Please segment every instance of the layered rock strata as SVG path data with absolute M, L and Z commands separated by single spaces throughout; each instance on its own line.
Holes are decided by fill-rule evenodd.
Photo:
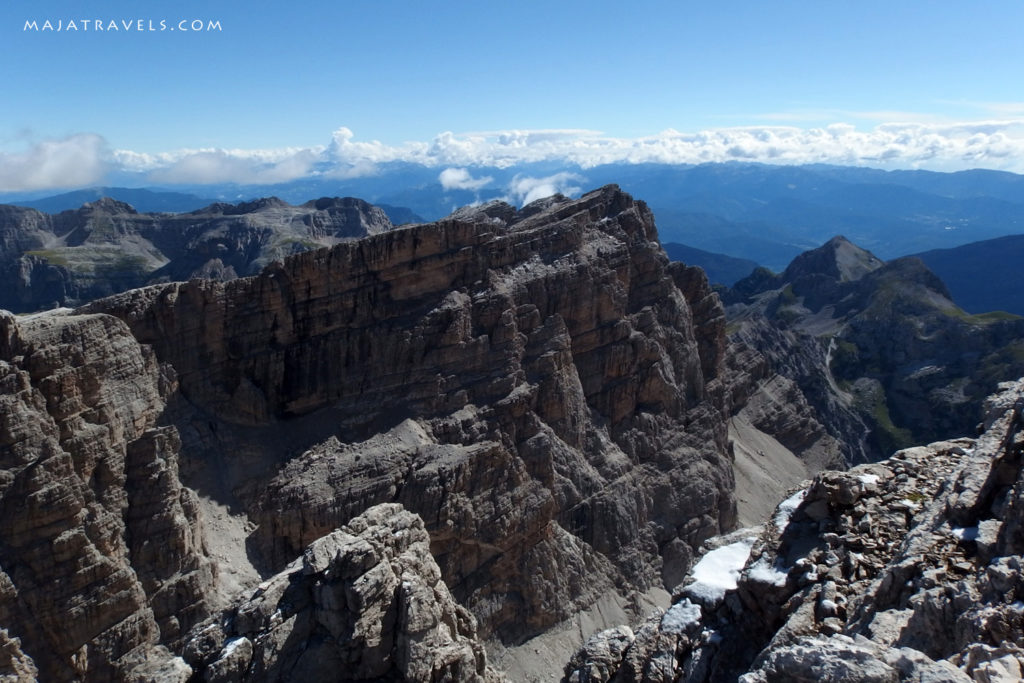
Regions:
M 677 601 L 667 613 L 655 615 L 636 630 L 619 628 L 597 634 L 566 668 L 567 681 L 705 681 L 738 679 L 746 683 L 804 680 L 871 681 L 1015 681 L 1024 670 L 1024 612 L 1021 607 L 1022 495 L 1024 488 L 1024 382 L 1001 384 L 1001 391 L 986 402 L 985 432 L 977 439 L 964 438 L 901 451 L 888 460 L 842 472 L 825 472 L 786 502 L 764 529 L 739 532 L 748 550 L 736 565 L 732 585 L 710 591 L 707 577 L 695 576 L 676 589 Z
M 745 319 L 730 336 L 724 366 L 732 414 L 741 416 L 763 432 L 771 435 L 803 461 L 811 472 L 867 461 L 873 452 L 867 444 L 868 429 L 863 420 L 844 402 L 842 392 L 830 382 L 826 348 L 816 339 L 804 339 L 774 326 L 763 318 Z
M 396 230 L 332 248 L 291 257 L 254 278 L 176 283 L 136 290 L 89 305 L 82 313 L 108 312 L 126 322 L 137 339 L 173 368 L 180 384 L 164 416 L 181 436 L 184 480 L 203 492 L 233 500 L 259 525 L 246 550 L 269 570 L 280 570 L 307 546 L 378 503 L 397 502 L 424 518 L 444 580 L 458 600 L 475 613 L 483 636 L 514 642 L 540 632 L 611 590 L 622 593 L 678 583 L 699 543 L 734 524 L 733 482 L 725 428 L 726 399 L 720 376 L 723 311 L 697 272 L 678 273 L 660 250 L 650 210 L 612 186 L 571 201 L 559 196 L 517 210 L 500 202 L 462 211 L 439 223 Z
M 178 440 L 174 427 L 157 425 L 166 394 L 173 390 L 173 373 L 161 367 L 150 350 L 138 344 L 124 323 L 110 316 L 51 313 L 20 319 L 0 311 L 0 507 L 4 521 L 0 528 L 0 623 L 4 628 L 0 672 L 18 677 L 37 674 L 43 680 L 123 678 L 157 642 L 177 643 L 186 630 L 208 614 L 207 593 L 213 581 L 213 568 L 206 556 L 198 523 L 195 494 L 182 486 L 177 472 Z

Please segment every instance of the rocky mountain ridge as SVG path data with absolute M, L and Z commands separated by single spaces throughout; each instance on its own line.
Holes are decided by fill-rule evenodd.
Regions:
M 970 433 L 981 417 L 978 407 L 999 381 L 1024 374 L 1024 318 L 1001 313 L 970 315 L 955 306 L 944 284 L 917 259 L 907 258 L 886 262 L 838 236 L 821 247 L 801 255 L 780 275 L 760 269 L 725 293 L 732 342 L 767 356 L 772 369 L 796 384 L 816 411 L 817 417 L 843 445 L 844 459 L 849 463 L 876 460 L 902 447 Z
M 769 441 L 791 458 L 790 479 L 849 457 L 838 423 L 855 432 L 858 415 L 840 402 L 820 405 L 805 386 L 775 370 L 779 357 L 811 369 L 832 366 L 828 345 L 794 354 L 793 335 L 761 312 L 805 306 L 771 288 L 751 290 L 744 327 L 750 345 L 727 341 L 727 313 L 701 270 L 666 260 L 648 206 L 609 186 L 572 201 L 559 195 L 518 209 L 497 201 L 460 210 L 438 223 L 393 230 L 271 263 L 254 277 L 155 284 L 69 309 L 0 318 L 0 500 L 7 522 L 0 532 L 0 674 L 54 680 L 231 680 L 344 675 L 402 680 L 498 680 L 481 643 L 510 648 L 532 642 L 584 611 L 684 583 L 703 543 L 735 528 L 741 463 L 776 461 L 756 451 Z M 842 258 L 806 258 L 791 273 L 842 294 L 884 269 L 841 244 Z M 716 650 L 691 650 L 691 663 L 654 655 L 666 672 L 715 670 Z M 651 648 L 622 630 L 598 649 L 625 653 L 641 669 Z M 216 209 L 227 216 L 292 210 L 271 200 Z M 698 594 L 668 621 L 688 636 Z M 761 552 L 752 535 L 739 535 L 725 546 Z M 764 625 L 743 634 L 749 647 L 768 641 Z M 855 313 L 856 299 L 837 300 Z M 836 324 L 830 312 L 814 324 Z M 745 651 L 729 661 L 755 661 Z
M 986 402 L 984 432 L 977 438 L 964 438 L 903 450 L 887 460 L 841 472 L 824 472 L 782 504 L 763 528 L 746 529 L 717 540 L 676 592 L 675 604 L 664 613 L 653 615 L 636 630 L 622 626 L 596 634 L 565 669 L 565 682 L 692 681 L 738 680 L 747 683 L 795 681 L 1018 681 L 1024 668 L 1024 605 L 1021 601 L 1022 504 L 1024 492 L 1024 380 L 1000 385 L 1000 391 Z M 717 568 L 717 576 L 701 570 L 702 564 Z
M 261 524 L 250 544 L 270 567 L 279 568 L 310 542 L 376 502 L 400 501 L 427 520 L 439 562 L 455 595 L 478 613 L 494 610 L 481 629 L 508 640 L 538 632 L 620 582 L 645 588 L 685 564 L 687 548 L 732 523 L 731 472 L 725 457 L 724 397 L 715 380 L 721 341 L 697 339 L 699 323 L 656 244 L 650 212 L 612 187 L 571 202 L 560 197 L 519 211 L 497 203 L 457 213 L 449 220 L 297 256 L 253 279 L 175 284 L 136 290 L 83 308 L 118 316 L 178 374 L 181 394 L 193 408 L 218 419 L 217 430 L 202 430 L 199 439 L 230 446 L 230 486 Z M 319 435 L 292 433 L 294 451 L 286 464 L 255 435 L 290 418 L 331 425 Z M 555 590 L 522 568 L 539 561 L 559 568 L 546 579 L 566 582 Z M 222 448 L 197 442 L 188 446 L 208 452 Z M 700 311 L 721 318 L 720 308 Z
M 78 208 L 52 215 L 32 209 L 0 204 L 0 308 L 21 312 L 73 305 L 150 283 L 193 278 L 227 279 L 258 273 L 265 265 L 288 255 L 388 230 L 393 226 L 382 210 L 355 198 L 323 198 L 294 206 L 273 197 L 237 204 L 218 203 L 183 214 L 139 213 L 128 204 L 104 197 Z
M 5 471 L 0 498 L 10 521 L 1 540 L 8 671 L 37 669 L 43 678 L 179 676 L 249 650 L 242 644 L 185 659 L 188 630 L 220 607 L 229 556 L 270 578 L 329 536 L 379 503 L 398 503 L 422 519 L 446 590 L 474 614 L 478 636 L 516 644 L 607 596 L 677 583 L 700 542 L 733 526 L 736 512 L 726 430 L 728 399 L 721 377 L 725 321 L 721 306 L 699 270 L 668 262 L 657 242 L 652 216 L 643 204 L 609 186 L 573 201 L 558 196 L 521 209 L 495 203 L 463 211 L 440 223 L 397 230 L 287 259 L 250 278 L 177 282 L 127 292 L 77 309 L 3 318 L 2 368 L 9 378 L 1 442 Z M 222 535 L 208 513 L 218 506 L 247 521 L 243 531 Z M 318 563 L 313 571 L 311 615 L 329 607 L 319 592 L 329 567 Z M 157 542 L 175 549 L 175 562 L 151 569 Z M 456 667 L 468 677 L 488 674 L 475 653 Z M 50 583 L 65 585 L 67 596 L 42 609 Z M 458 633 L 472 640 L 471 623 L 449 605 Z M 61 516 L 40 513 L 36 500 L 60 500 Z M 260 651 L 257 632 L 248 628 L 231 632 Z M 382 562 L 402 577 L 399 547 Z M 373 609 L 356 600 L 347 615 Z M 441 601 L 436 578 L 422 579 Z

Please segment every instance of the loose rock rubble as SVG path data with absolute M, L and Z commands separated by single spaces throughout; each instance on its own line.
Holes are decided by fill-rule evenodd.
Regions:
M 1000 385 L 1000 393 L 987 400 L 984 433 L 976 439 L 963 438 L 900 451 L 888 460 L 840 472 L 823 472 L 782 506 L 754 543 L 736 587 L 720 601 L 704 601 L 683 629 L 667 618 L 675 610 L 692 608 L 697 592 L 692 577 L 676 588 L 675 605 L 664 615 L 651 615 L 621 653 L 606 644 L 615 639 L 612 630 L 596 634 L 566 668 L 565 681 L 704 681 L 739 680 L 745 683 L 796 681 L 1020 681 L 1024 668 L 1024 583 L 1021 578 L 1024 543 L 1024 423 L 1024 380 Z

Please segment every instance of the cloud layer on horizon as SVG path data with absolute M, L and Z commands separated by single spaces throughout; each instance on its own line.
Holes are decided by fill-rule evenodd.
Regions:
M 102 136 L 91 134 L 78 134 L 55 140 L 48 140 L 32 144 L 29 149 L 19 153 L 0 152 L 0 191 L 10 192 L 86 186 L 100 182 L 110 169 L 111 152 Z
M 1024 119 L 953 124 L 935 123 L 886 123 L 864 131 L 842 122 L 825 127 L 766 126 L 725 128 L 689 133 L 667 130 L 655 135 L 636 138 L 617 138 L 586 130 L 540 130 L 442 133 L 430 141 L 389 145 L 376 141 L 358 141 L 348 128 L 339 128 L 325 146 L 263 150 L 229 149 L 186 149 L 157 154 L 111 149 L 101 136 L 88 133 L 37 143 L 22 152 L 0 152 L 0 192 L 81 187 L 100 183 L 111 173 L 132 174 L 144 183 L 167 185 L 228 183 L 273 184 L 306 177 L 345 178 L 373 175 L 382 163 L 405 162 L 441 169 L 438 181 L 446 188 L 478 190 L 492 182 L 492 177 L 473 172 L 477 167 L 505 169 L 536 162 L 552 162 L 585 169 L 609 163 L 696 164 L 710 162 L 743 161 L 782 164 L 815 163 L 949 171 L 980 167 L 1024 173 Z M 507 187 L 509 193 L 525 196 L 535 194 Z

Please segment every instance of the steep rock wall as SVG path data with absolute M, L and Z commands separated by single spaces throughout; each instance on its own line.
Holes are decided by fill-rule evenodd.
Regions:
M 572 201 L 557 197 L 517 210 L 497 203 L 461 212 L 440 223 L 408 228 L 293 257 L 253 278 L 225 282 L 195 281 L 135 290 L 85 307 L 119 316 L 181 380 L 178 422 L 189 473 L 215 475 L 260 524 L 249 545 L 271 568 L 280 568 L 307 545 L 376 503 L 399 501 L 425 519 L 444 578 L 457 598 L 477 613 L 483 633 L 514 641 L 545 629 L 610 589 L 628 590 L 677 581 L 701 541 L 733 525 L 735 512 L 725 430 L 725 394 L 720 382 L 722 307 L 693 273 L 683 277 L 701 304 L 691 309 L 658 245 L 652 216 L 646 206 L 611 186 Z
M 0 528 L 0 621 L 6 629 L 5 639 L 20 639 L 15 654 L 0 662 L 0 668 L 15 674 L 36 668 L 42 680 L 121 678 L 157 643 L 174 643 L 209 611 L 205 599 L 214 572 L 204 553 L 194 496 L 178 479 L 176 430 L 156 425 L 164 405 L 162 395 L 174 385 L 148 349 L 139 345 L 122 322 L 106 315 L 69 316 L 58 312 L 19 319 L 0 311 L 0 508 L 5 523 Z

